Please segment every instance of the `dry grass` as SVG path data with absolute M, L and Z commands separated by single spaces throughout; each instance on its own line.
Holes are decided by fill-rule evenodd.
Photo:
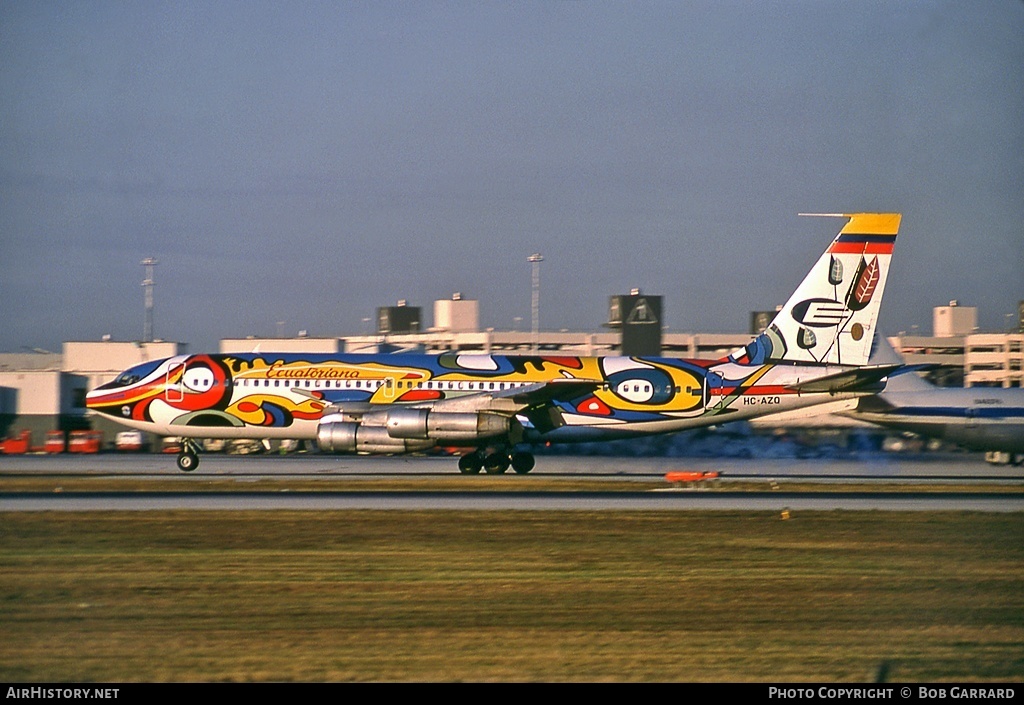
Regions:
M 1024 522 L 1019 514 L 851 512 L 797 512 L 789 521 L 765 512 L 444 512 L 440 511 L 218 512 L 0 513 L 0 681 L 819 681 L 870 681 L 883 661 L 895 681 L 1024 681 Z

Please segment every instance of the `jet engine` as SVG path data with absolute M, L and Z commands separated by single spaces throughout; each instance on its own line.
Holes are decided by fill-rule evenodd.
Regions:
M 396 439 L 389 436 L 386 428 L 382 426 L 368 426 L 358 423 L 343 421 L 320 423 L 317 432 L 317 442 L 320 449 L 325 452 L 340 453 L 366 452 L 371 453 L 402 453 L 431 448 L 435 445 L 435 441 L 425 440 Z
M 341 453 L 349 452 L 400 453 L 426 449 L 438 444 L 472 444 L 489 439 L 507 438 L 516 443 L 523 429 L 514 419 L 504 415 L 484 411 L 462 412 L 435 411 L 428 408 L 405 408 L 365 412 L 353 414 L 350 410 L 340 410 L 323 418 L 317 430 L 317 441 L 321 451 Z
M 444 442 L 469 441 L 506 435 L 510 432 L 511 420 L 508 416 L 485 412 L 440 412 L 427 409 L 401 408 L 386 412 L 384 424 L 391 438 L 416 439 L 432 439 Z M 369 419 L 365 416 L 364 423 Z

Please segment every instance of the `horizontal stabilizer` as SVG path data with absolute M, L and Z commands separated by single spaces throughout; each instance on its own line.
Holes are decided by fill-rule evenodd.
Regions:
M 788 389 L 803 393 L 817 393 L 826 392 L 830 393 L 847 392 L 878 392 L 884 390 L 884 380 L 894 372 L 903 366 L 899 364 L 891 364 L 857 368 L 787 386 Z

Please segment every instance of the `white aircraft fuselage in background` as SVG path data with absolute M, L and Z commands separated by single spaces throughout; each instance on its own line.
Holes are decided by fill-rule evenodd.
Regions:
M 876 396 L 860 399 L 855 408 L 842 415 L 891 429 L 910 432 L 926 437 L 948 441 L 967 449 L 984 451 L 988 460 L 999 464 L 1020 463 L 1024 456 L 1024 389 L 984 387 L 950 388 L 934 386 L 908 368 L 891 376 L 884 391 Z M 902 360 L 880 335 L 879 354 L 870 358 L 873 362 L 885 364 Z

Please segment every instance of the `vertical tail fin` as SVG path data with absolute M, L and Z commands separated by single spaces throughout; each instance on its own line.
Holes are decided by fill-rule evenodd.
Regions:
M 789 362 L 864 365 L 868 362 L 879 309 L 887 277 L 891 256 L 901 219 L 899 213 L 859 213 L 855 214 L 829 214 L 849 220 L 766 330 L 743 351 L 743 359 L 752 362 L 785 361 Z

